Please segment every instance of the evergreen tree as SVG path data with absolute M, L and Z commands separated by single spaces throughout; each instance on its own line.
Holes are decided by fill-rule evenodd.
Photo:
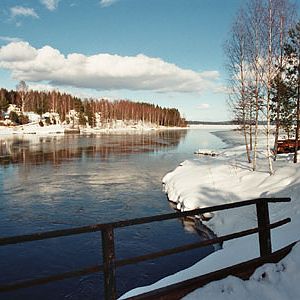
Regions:
M 276 130 L 278 130 L 278 134 L 275 135 L 274 150 L 274 160 L 276 160 L 277 153 L 278 149 L 278 142 L 279 130 L 282 129 L 286 132 L 289 137 L 292 132 L 293 128 L 293 124 L 295 105 L 292 96 L 292 88 L 289 84 L 288 80 L 282 78 L 282 72 L 280 72 L 275 78 L 272 83 L 271 96 L 271 120 L 276 126 Z
M 9 104 L 8 100 L 4 97 L 1 97 L 0 95 L 0 115 L 1 117 L 1 113 L 5 112 L 7 109 L 9 105 Z
M 293 29 L 290 30 L 289 34 L 289 38 L 285 48 L 285 52 L 288 60 L 287 69 L 287 78 L 289 82 L 290 88 L 291 86 L 292 98 L 294 99 L 295 111 L 294 117 L 295 137 L 295 146 L 294 159 L 294 163 L 297 163 L 297 153 L 299 141 L 300 117 L 300 22 L 298 22 Z

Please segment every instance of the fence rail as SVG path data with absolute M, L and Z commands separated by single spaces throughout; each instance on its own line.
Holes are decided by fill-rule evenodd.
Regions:
M 268 203 L 286 202 L 290 202 L 291 198 L 259 198 L 254 199 L 192 210 L 192 211 L 172 213 L 109 223 L 103 224 L 98 224 L 87 226 L 68 229 L 44 232 L 25 235 L 0 238 L 0 246 L 16 244 L 47 239 L 101 231 L 102 237 L 103 265 L 93 266 L 78 270 L 63 273 L 41 278 L 14 282 L 0 286 L 0 292 L 5 292 L 28 287 L 44 284 L 69 278 L 81 276 L 102 271 L 104 275 L 105 300 L 116 300 L 116 292 L 115 269 L 119 267 L 165 256 L 215 244 L 229 240 L 246 236 L 253 234 L 258 233 L 259 237 L 260 258 L 266 258 L 272 254 L 271 235 L 270 233 L 271 229 L 278 227 L 290 222 L 290 218 L 283 219 L 274 223 L 270 224 L 269 217 Z M 118 228 L 168 220 L 190 216 L 201 215 L 205 213 L 242 207 L 251 205 L 256 205 L 258 227 L 249 229 L 242 231 L 203 241 L 161 251 L 140 256 L 120 260 L 116 260 L 115 254 L 114 237 L 114 231 Z

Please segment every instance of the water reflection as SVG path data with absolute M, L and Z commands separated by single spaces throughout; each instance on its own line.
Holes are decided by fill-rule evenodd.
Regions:
M 219 140 L 205 131 L 182 130 L 178 131 L 164 131 L 138 134 L 83 136 L 78 135 L 70 136 L 46 137 L 31 136 L 4 138 L 0 140 L 0 237 L 95 224 L 173 212 L 161 188 L 161 178 L 169 171 L 174 169 L 182 160 L 193 157 L 194 150 L 209 145 L 215 149 L 224 145 Z M 0 247 L 0 264 L 0 283 L 53 274 L 101 263 L 101 241 L 99 233 L 55 239 L 5 247 Z M 172 220 L 125 228 L 115 231 L 117 259 L 121 259 L 158 251 L 199 241 L 197 230 L 189 220 Z M 176 256 L 167 257 L 157 261 L 151 261 L 118 269 L 117 273 L 118 293 L 120 294 L 134 287 L 148 284 L 191 265 L 209 253 L 211 249 L 204 248 Z M 102 298 L 102 277 L 98 274 L 5 294 L 4 299 L 98 299 Z
M 153 152 L 166 148 L 177 147 L 180 141 L 185 138 L 187 130 L 169 130 L 167 131 L 159 131 L 146 134 L 116 134 L 112 135 L 102 134 L 96 137 L 92 135 L 86 136 L 75 135 L 55 136 L 40 137 L 36 136 L 16 136 L 4 138 L 0 138 L 0 165 L 7 166 L 11 164 L 40 165 L 50 163 L 54 165 L 59 165 L 64 161 L 75 159 L 92 158 L 99 158 L 106 161 L 110 155 L 115 154 L 129 155 L 134 153 Z

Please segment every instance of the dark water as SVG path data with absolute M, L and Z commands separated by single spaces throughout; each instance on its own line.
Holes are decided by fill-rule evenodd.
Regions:
M 162 189 L 161 179 L 169 171 L 173 170 L 181 161 L 193 157 L 193 152 L 199 148 L 220 148 L 225 145 L 217 138 L 204 130 L 176 130 L 139 134 L 122 134 L 87 136 L 72 135 L 52 137 L 40 137 L 36 136 L 7 138 L 0 138 L 0 237 L 53 230 L 173 212 Z M 0 284 L 18 280 L 35 278 L 95 265 L 102 263 L 101 239 L 100 232 L 0 247 Z M 187 220 L 173 220 L 142 225 L 115 230 L 117 259 L 126 258 L 198 241 L 202 238 L 194 231 L 193 223 Z M 211 247 L 142 263 L 135 266 L 122 267 L 117 270 L 117 287 L 119 295 L 135 287 L 152 283 L 191 265 L 212 251 Z M 90 275 L 13 292 L 1 293 L 0 299 L 103 299 L 102 273 Z

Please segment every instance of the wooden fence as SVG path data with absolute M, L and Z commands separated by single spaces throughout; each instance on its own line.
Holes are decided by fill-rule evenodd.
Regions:
M 87 226 L 68 229 L 44 232 L 26 235 L 0 238 L 0 246 L 15 244 L 47 239 L 101 231 L 102 237 L 103 264 L 36 279 L 20 281 L 2 285 L 0 287 L 0 292 L 7 292 L 22 288 L 30 287 L 44 284 L 69 278 L 81 276 L 101 271 L 104 272 L 104 288 L 106 300 L 115 300 L 117 296 L 116 289 L 115 268 L 123 266 L 161 257 L 226 241 L 258 233 L 259 239 L 260 258 L 238 265 L 215 272 L 190 280 L 128 299 L 178 299 L 193 290 L 211 281 L 223 278 L 231 274 L 239 276 L 237 270 L 241 270 L 249 275 L 255 268 L 263 263 L 277 261 L 286 255 L 290 250 L 293 244 L 279 251 L 272 253 L 271 238 L 271 229 L 278 227 L 290 222 L 290 218 L 283 219 L 274 223 L 270 224 L 268 203 L 283 202 L 290 202 L 291 198 L 260 198 L 251 200 L 243 201 L 203 208 L 185 212 L 179 212 L 135 219 L 103 224 L 98 224 Z M 190 216 L 201 215 L 205 213 L 218 211 L 242 207 L 251 205 L 255 205 L 257 214 L 257 227 L 211 239 L 190 244 L 144 255 L 125 259 L 117 260 L 115 256 L 114 235 L 114 231 L 118 228 L 167 220 Z

